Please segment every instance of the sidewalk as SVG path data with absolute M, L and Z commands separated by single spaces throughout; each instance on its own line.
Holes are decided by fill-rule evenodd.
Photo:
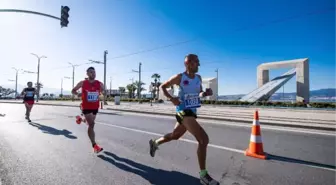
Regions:
M 289 108 L 287 109 L 278 109 L 258 108 L 261 124 L 268 125 L 274 125 L 287 127 L 306 128 L 323 130 L 336 131 L 336 111 L 314 110 L 293 110 Z M 229 121 L 233 121 L 247 123 L 251 124 L 253 119 L 253 115 L 256 108 L 238 107 L 219 107 L 208 105 L 207 106 L 203 106 L 199 109 L 198 114 L 200 119 L 205 119 Z M 122 111 L 131 112 L 175 116 L 175 106 L 168 104 L 153 104 L 153 107 L 148 103 L 141 104 L 128 102 L 123 102 L 119 105 L 115 105 L 111 102 L 108 102 L 109 105 L 103 105 L 104 113 L 108 113 L 110 111 Z M 67 106 L 79 107 L 80 101 L 73 102 L 69 101 L 40 101 L 35 104 L 44 105 Z M 10 100 L 0 100 L 0 103 L 22 103 L 22 101 Z

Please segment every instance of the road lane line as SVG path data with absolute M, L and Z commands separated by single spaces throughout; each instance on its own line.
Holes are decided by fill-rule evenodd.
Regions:
M 287 132 L 301 133 L 318 135 L 331 136 L 336 136 L 336 132 L 328 131 L 314 131 L 310 129 L 296 128 L 292 128 L 288 127 L 282 128 L 275 126 L 262 125 L 262 121 L 260 121 L 261 126 L 262 130 L 274 130 L 278 131 Z M 227 126 L 240 127 L 251 128 L 252 122 L 252 119 L 251 121 L 251 125 L 239 123 L 239 121 L 232 123 L 225 121 L 221 122 L 217 120 L 210 120 L 198 119 L 200 123 L 205 125 L 207 124 L 211 124 Z M 169 116 L 149 115 L 137 113 L 120 113 L 126 115 L 141 116 L 155 118 L 163 118 L 167 119 L 176 120 L 176 119 Z
M 165 134 L 162 134 L 146 131 L 132 128 L 126 127 L 121 126 L 112 124 L 107 124 L 102 122 L 96 121 L 96 123 L 107 126 L 117 128 L 131 131 L 145 134 L 152 135 L 160 137 L 164 135 Z M 209 147 L 215 148 L 228 151 L 234 152 L 238 153 L 243 154 L 246 152 L 243 150 L 236 149 L 223 146 L 221 146 L 213 144 L 208 144 Z M 324 167 L 314 165 L 306 164 L 300 164 L 298 165 L 303 165 L 309 167 L 326 170 L 336 172 L 336 169 L 335 169 Z M 199 144 L 198 143 L 197 141 L 181 138 L 178 140 L 182 141 L 195 144 Z M 281 161 L 279 162 L 283 162 L 285 161 Z M 296 162 L 295 164 L 297 164 Z
M 122 129 L 127 130 L 133 131 L 135 132 L 142 133 L 150 135 L 152 135 L 160 137 L 164 135 L 165 134 L 161 134 L 147 131 L 126 127 L 110 124 L 108 124 L 100 122 L 95 122 L 97 123 L 108 126 Z M 245 153 L 245 151 L 237 149 L 221 146 L 212 144 L 208 144 L 208 146 L 219 149 L 230 151 L 243 154 Z M 181 140 L 190 143 L 198 144 L 198 142 L 196 141 L 182 138 L 178 140 Z

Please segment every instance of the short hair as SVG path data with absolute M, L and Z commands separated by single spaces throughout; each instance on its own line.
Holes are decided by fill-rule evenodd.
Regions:
M 185 59 L 194 58 L 198 58 L 198 55 L 194 54 L 189 54 L 185 56 Z
M 92 67 L 89 67 L 86 71 L 88 72 L 90 70 L 95 70 L 95 68 L 91 66 Z
M 28 80 L 27 85 L 30 83 L 31 83 L 33 82 L 29 81 Z

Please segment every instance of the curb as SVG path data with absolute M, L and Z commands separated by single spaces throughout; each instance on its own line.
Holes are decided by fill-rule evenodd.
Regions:
M 336 131 L 335 127 L 332 128 L 328 127 L 323 127 L 304 125 L 296 125 L 284 124 L 267 121 L 263 121 L 262 124 L 272 126 L 279 126 L 283 127 L 296 128 L 311 129 L 325 131 Z M 220 118 L 216 117 L 198 116 L 199 119 L 212 120 L 220 121 L 237 122 L 249 124 L 251 124 L 251 121 L 243 120 L 244 119 L 239 119 L 223 118 L 225 117 Z M 132 110 L 115 109 L 111 108 L 108 108 L 104 110 L 109 110 L 125 112 L 129 112 L 154 115 L 174 116 L 176 115 L 172 113 L 160 113 L 144 111 Z M 71 107 L 75 107 L 79 108 L 79 105 L 69 105 L 59 104 L 41 103 L 38 102 L 34 104 L 41 105 L 54 106 Z M 24 104 L 21 102 L 0 102 L 0 103 L 15 104 Z M 113 113 L 99 112 L 101 114 L 111 114 Z

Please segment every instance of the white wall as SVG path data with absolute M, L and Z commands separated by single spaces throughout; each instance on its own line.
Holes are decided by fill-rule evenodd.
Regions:
M 213 95 L 211 96 L 209 96 L 203 99 L 208 100 L 216 100 L 218 91 L 217 84 L 217 79 L 215 78 L 213 78 L 209 80 L 205 79 L 203 79 L 203 83 L 202 84 L 204 92 L 206 88 L 211 88 L 213 92 Z

